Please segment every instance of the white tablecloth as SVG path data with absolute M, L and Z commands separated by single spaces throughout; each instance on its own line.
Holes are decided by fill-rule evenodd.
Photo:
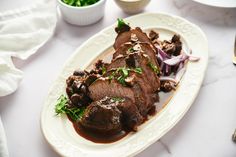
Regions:
M 209 65 L 203 85 L 197 98 L 190 110 L 180 122 L 158 142 L 154 144 L 138 155 L 137 157 L 209 157 L 213 156 L 218 157 L 236 157 L 236 146 L 231 140 L 231 136 L 236 126 L 236 67 L 232 65 L 231 60 L 233 49 L 234 38 L 236 31 L 236 9 L 229 9 L 215 8 L 201 5 L 188 0 L 152 0 L 145 11 L 148 12 L 165 12 L 181 16 L 200 26 L 206 34 L 209 41 L 210 56 Z M 18 90 L 13 94 L 0 99 L 0 113 L 4 125 L 8 143 L 9 151 L 11 157 L 58 157 L 58 155 L 52 150 L 43 137 L 40 128 L 40 114 L 44 99 L 51 84 L 58 74 L 65 60 L 72 54 L 74 50 L 90 37 L 100 30 L 114 23 L 118 17 L 125 17 L 129 16 L 121 11 L 112 0 L 107 0 L 105 16 L 101 21 L 93 25 L 85 27 L 77 27 L 66 23 L 60 18 L 54 37 L 34 55 L 26 61 L 14 60 L 17 67 L 24 71 L 24 78 Z M 32 3 L 30 0 L 19 1 L 9 0 L 1 2 L 0 7 L 0 12 L 5 10 L 12 9 Z

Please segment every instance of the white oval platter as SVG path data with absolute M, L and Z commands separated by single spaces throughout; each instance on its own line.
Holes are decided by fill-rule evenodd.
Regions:
M 112 47 L 116 34 L 114 30 L 115 24 L 103 30 L 92 37 L 79 47 L 71 57 L 66 62 L 60 74 L 52 86 L 45 101 L 41 115 L 41 128 L 47 142 L 51 145 L 53 149 L 61 155 L 67 157 L 127 157 L 134 156 L 158 140 L 172 128 L 173 128 L 189 109 L 197 95 L 203 80 L 207 66 L 208 58 L 208 45 L 206 37 L 200 28 L 182 18 L 176 16 L 160 13 L 144 13 L 124 19 L 132 26 L 137 26 L 143 29 L 157 29 L 160 33 L 160 37 L 170 39 L 173 34 L 177 33 L 181 35 L 181 40 L 183 41 L 185 49 L 191 48 L 194 55 L 201 57 L 200 61 L 188 63 L 186 72 L 177 90 L 172 98 L 166 106 L 161 111 L 139 127 L 138 132 L 129 134 L 122 139 L 116 142 L 108 144 L 98 144 L 87 140 L 77 134 L 71 123 L 66 116 L 56 116 L 54 110 L 56 101 L 60 95 L 65 93 L 65 82 L 67 78 L 75 69 L 79 68 L 84 69 L 90 65 L 93 61 L 102 56 L 105 56 L 104 52 Z

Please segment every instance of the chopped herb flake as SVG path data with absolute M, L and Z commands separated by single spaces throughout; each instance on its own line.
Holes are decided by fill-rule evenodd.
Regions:
M 150 61 L 149 60 L 148 65 L 155 73 L 159 74 L 160 71 L 159 68 Z
M 132 69 L 124 67 L 120 67 L 115 70 L 117 71 L 111 72 L 113 73 L 109 76 L 108 77 L 109 80 L 115 79 L 121 84 L 124 86 L 126 86 L 126 82 L 125 80 L 128 76 L 130 71 L 133 71 L 139 74 L 142 74 L 142 69 L 138 67 L 139 68 Z
M 102 74 L 103 76 L 106 72 L 107 71 L 105 67 L 103 65 L 102 68 Z
M 140 68 L 135 68 L 134 71 L 139 74 L 142 74 L 142 69 Z
M 127 77 L 125 77 L 121 75 L 121 77 L 120 75 L 117 79 L 118 82 L 124 86 L 126 86 L 125 78 Z
M 130 52 L 134 52 L 134 51 L 133 47 L 132 47 L 128 49 L 129 54 Z
M 114 97 L 113 96 L 112 101 L 117 102 L 124 102 L 125 99 L 123 98 L 118 97 Z

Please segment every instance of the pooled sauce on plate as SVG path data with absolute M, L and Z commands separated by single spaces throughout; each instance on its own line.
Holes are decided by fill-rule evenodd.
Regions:
M 75 122 L 71 121 L 77 133 L 84 138 L 90 141 L 97 143 L 110 143 L 115 142 L 121 139 L 130 133 L 130 131 L 122 130 L 122 131 L 112 135 L 108 134 L 99 134 L 98 132 L 94 131 L 90 131 L 84 128 L 79 124 Z M 151 117 L 154 116 L 164 108 L 168 103 L 171 99 L 174 94 L 174 91 L 166 93 L 162 92 L 159 92 L 160 100 L 160 102 L 156 102 L 153 108 L 150 109 L 149 114 Z M 149 118 L 147 117 L 144 122 L 146 122 Z

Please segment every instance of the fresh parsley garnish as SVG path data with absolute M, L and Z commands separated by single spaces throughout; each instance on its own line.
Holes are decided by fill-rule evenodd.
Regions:
M 142 69 L 138 67 L 139 68 L 135 68 L 134 71 L 139 74 L 142 74 Z
M 121 75 L 121 77 L 120 75 L 117 79 L 118 82 L 124 86 L 126 86 L 125 78 L 127 77 Z
M 125 23 L 123 19 L 119 18 L 117 19 L 118 25 L 117 26 L 119 29 L 123 27 L 124 26 L 129 25 Z
M 72 6 L 80 7 L 85 6 L 91 5 L 99 1 L 100 0 L 62 0 L 63 3 L 64 1 L 64 3 L 69 5 Z
M 149 61 L 147 65 L 156 73 L 159 74 L 160 71 L 159 68 L 150 61 Z
M 112 72 L 112 74 L 108 76 L 108 78 L 111 82 L 112 79 L 114 79 L 115 75 L 115 72 Z
M 62 114 L 66 114 L 74 121 L 76 121 L 81 118 L 84 113 L 85 109 L 84 107 L 79 108 L 75 107 L 69 107 L 68 104 L 68 98 L 66 96 L 62 95 L 61 95 L 57 101 L 55 109 L 56 114 L 58 115 Z
M 128 23 L 127 25 L 126 21 L 125 23 L 123 19 L 118 18 L 117 21 L 117 27 L 115 29 L 116 32 L 119 33 L 125 32 L 130 30 L 131 29 L 129 25 Z
M 139 68 L 132 69 L 124 67 L 120 67 L 115 70 L 117 71 L 113 71 L 111 75 L 108 76 L 108 78 L 111 82 L 112 79 L 116 79 L 118 82 L 124 86 L 126 86 L 126 82 L 125 79 L 129 76 L 129 72 L 132 71 L 133 71 L 139 74 L 142 74 L 142 69 L 138 67 Z

